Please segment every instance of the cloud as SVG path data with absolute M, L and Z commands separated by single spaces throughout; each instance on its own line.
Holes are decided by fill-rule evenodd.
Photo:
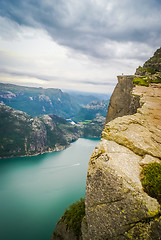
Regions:
M 138 66 L 143 64 L 154 52 L 160 46 L 161 40 L 161 30 L 160 26 L 161 18 L 161 1 L 153 0 L 138 0 L 134 1 L 128 0 L 67 0 L 24 0 L 0 0 L 0 63 L 1 81 L 30 85 L 71 89 L 75 89 L 85 91 L 90 90 L 94 92 L 108 92 L 113 90 L 114 86 L 117 82 L 116 76 L 122 74 L 133 74 Z
M 99 59 L 108 59 L 112 57 L 121 57 L 118 51 L 114 49 L 115 43 L 119 43 L 124 44 L 132 42 L 136 45 L 144 44 L 154 49 L 159 46 L 161 38 L 161 30 L 160 26 L 161 18 L 161 5 L 160 1 L 154 0 L 138 0 L 134 1 L 128 0 L 107 0 L 80 0 L 58 0 L 37 0 L 33 1 L 29 0 L 23 1 L 19 0 L 15 1 L 11 0 L 1 0 L 1 8 L 0 12 L 1 16 L 9 19 L 20 25 L 30 26 L 31 27 L 44 29 L 51 36 L 53 40 L 60 44 L 68 47 L 74 50 L 79 51 L 84 54 Z M 133 52 L 131 52 L 131 57 L 133 57 Z M 134 50 L 134 58 L 135 56 L 135 48 Z

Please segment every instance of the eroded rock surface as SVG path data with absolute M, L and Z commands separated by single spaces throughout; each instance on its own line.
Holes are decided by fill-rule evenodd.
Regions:
M 117 84 L 111 97 L 108 109 L 108 113 L 106 119 L 106 123 L 118 117 L 121 117 L 125 115 L 129 115 L 133 114 L 137 112 L 137 108 L 140 107 L 139 98 L 137 95 L 132 95 L 131 92 L 134 86 L 133 84 L 133 80 L 134 76 L 132 75 L 128 75 L 130 76 L 118 76 L 118 84 Z
M 161 239 L 161 218 L 160 205 L 156 199 L 149 196 L 144 191 L 141 182 L 141 173 L 143 165 L 155 162 L 161 163 L 161 84 L 151 84 L 149 87 L 139 86 L 132 87 L 129 93 L 132 99 L 139 99 L 139 105 L 137 102 L 137 109 L 131 108 L 137 112 L 131 115 L 123 116 L 115 118 L 119 113 L 115 114 L 114 120 L 107 122 L 103 130 L 101 142 L 94 151 L 90 160 L 87 177 L 86 198 L 86 216 L 82 224 L 82 232 L 84 240 L 102 240 L 107 239 L 111 240 L 120 239 L 138 239 L 142 240 L 153 239 L 157 240 Z M 115 107 L 118 101 L 114 96 Z M 130 107 L 132 102 L 130 99 L 128 104 Z M 133 81 L 128 78 L 127 81 Z

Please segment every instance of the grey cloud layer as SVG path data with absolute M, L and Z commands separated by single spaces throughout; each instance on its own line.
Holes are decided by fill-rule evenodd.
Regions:
M 65 83 L 66 82 L 81 84 L 90 85 L 94 85 L 111 86 L 115 86 L 115 83 L 107 81 L 107 79 L 106 79 L 103 81 L 95 82 L 97 81 L 87 80 L 76 80 L 78 79 L 73 80 L 68 78 L 63 78 L 56 76 L 52 76 L 42 75 L 32 73 L 24 72 L 12 71 L 8 69 L 2 68 L 0 68 L 0 72 L 4 74 L 7 74 L 12 76 L 29 77 L 34 78 L 45 81 L 50 81 L 54 82 L 60 81 Z
M 60 44 L 61 44 L 96 58 L 109 58 L 113 55 L 117 55 L 115 49 L 111 46 L 111 42 L 119 42 L 123 43 L 130 42 L 145 43 L 153 47 L 159 46 L 161 41 L 161 1 L 157 0 L 138 0 L 134 1 L 128 0 L 80 0 L 34 0 L 0 0 L 1 9 L 0 11 L 0 15 L 9 19 L 21 25 L 30 26 L 36 28 L 44 28 L 52 38 Z

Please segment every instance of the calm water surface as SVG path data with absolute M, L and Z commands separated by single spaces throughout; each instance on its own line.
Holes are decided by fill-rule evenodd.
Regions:
M 56 223 L 69 205 L 85 195 L 86 176 L 89 158 L 94 148 L 98 144 L 99 140 L 85 139 L 82 138 L 75 142 L 68 148 L 59 152 L 49 153 L 37 156 L 0 160 L 0 240 L 49 240 L 56 225 Z

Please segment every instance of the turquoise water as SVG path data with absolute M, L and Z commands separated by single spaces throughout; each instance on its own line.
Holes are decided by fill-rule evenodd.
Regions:
M 98 144 L 99 140 L 84 139 L 82 138 L 75 142 L 68 148 L 59 152 L 49 153 L 37 156 L 0 160 L 0 240 L 46 240 L 50 239 L 57 222 L 68 206 L 85 195 L 86 176 L 89 158 L 94 148 Z

